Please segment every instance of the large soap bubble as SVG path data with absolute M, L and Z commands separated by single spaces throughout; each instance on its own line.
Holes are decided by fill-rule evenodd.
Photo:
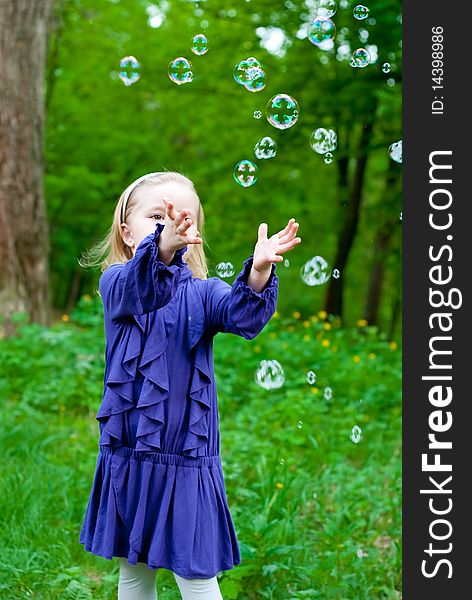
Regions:
M 308 27 L 308 38 L 314 45 L 318 46 L 323 43 L 334 39 L 336 32 L 336 28 L 334 23 L 330 18 L 318 18 L 312 21 Z
M 398 163 L 402 163 L 402 140 L 398 140 L 400 141 L 394 143 L 390 145 L 388 150 L 390 158 L 396 162 Z
M 353 14 L 356 19 L 358 20 L 362 20 L 366 19 L 369 15 L 369 8 L 363 5 L 357 5 L 353 10 Z
M 277 144 L 275 140 L 268 136 L 266 136 L 257 142 L 254 149 L 255 154 L 258 159 L 268 159 L 272 158 L 276 156 L 277 148 Z
M 312 132 L 310 139 L 310 144 L 312 149 L 319 154 L 325 154 L 329 152 L 333 152 L 337 146 L 337 135 L 335 131 L 331 129 L 319 128 Z
M 265 112 L 268 122 L 273 126 L 279 129 L 286 129 L 294 125 L 297 121 L 299 117 L 299 106 L 297 101 L 289 95 L 281 93 L 274 96 L 267 103 Z
M 195 35 L 192 41 L 192 45 L 191 49 L 194 54 L 198 55 L 202 55 L 208 52 L 208 40 L 204 34 Z
M 367 66 L 370 62 L 371 58 L 369 52 L 364 48 L 359 48 L 353 52 L 351 59 L 350 65 L 359 68 L 363 68 Z
M 257 182 L 258 174 L 258 169 L 257 165 L 253 162 L 249 160 L 242 160 L 236 164 L 233 170 L 233 176 L 236 182 L 243 187 L 248 187 L 255 184 Z
M 234 275 L 235 269 L 232 263 L 230 262 L 221 262 L 216 265 L 215 269 L 218 276 L 222 278 L 226 278 L 230 277 Z
M 266 75 L 264 71 L 260 67 L 256 66 L 251 66 L 247 71 L 247 75 L 249 80 L 244 86 L 248 91 L 253 92 L 258 92 L 264 89 L 266 85 Z
M 120 69 L 119 76 L 125 85 L 128 86 L 132 85 L 140 79 L 140 64 L 134 56 L 127 56 L 122 58 L 120 62 Z
M 254 379 L 257 384 L 265 389 L 276 389 L 283 386 L 285 379 L 285 375 L 281 364 L 276 360 L 262 360 L 259 365 L 255 373 Z
M 307 261 L 302 267 L 300 273 L 302 281 L 310 286 L 321 285 L 325 283 L 329 279 L 331 274 L 329 273 L 327 260 L 320 256 L 315 256 Z
M 191 62 L 184 57 L 178 57 L 171 61 L 168 66 L 168 73 L 170 80 L 177 84 L 180 85 L 193 81 L 193 76 Z
M 313 12 L 316 17 L 327 18 L 331 17 L 336 13 L 337 9 L 337 4 L 335 0 L 315 0 L 314 4 L 314 8 Z

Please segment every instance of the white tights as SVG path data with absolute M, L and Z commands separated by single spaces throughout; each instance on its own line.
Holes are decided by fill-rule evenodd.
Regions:
M 151 569 L 144 563 L 138 563 L 134 565 L 129 564 L 126 558 L 120 557 L 120 571 L 118 589 L 118 600 L 158 600 L 155 583 L 157 573 L 157 569 Z M 218 581 L 216 576 L 209 579 L 187 579 L 180 576 L 173 572 L 174 577 L 178 586 L 183 600 L 223 600 L 219 587 Z

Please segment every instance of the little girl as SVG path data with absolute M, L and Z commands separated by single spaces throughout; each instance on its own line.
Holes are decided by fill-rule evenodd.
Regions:
M 222 599 L 216 575 L 241 563 L 238 542 L 227 500 L 220 453 L 217 397 L 213 361 L 213 338 L 219 331 L 254 339 L 275 313 L 278 287 L 275 262 L 302 240 L 295 237 L 299 225 L 292 218 L 284 229 L 267 239 L 267 223 L 260 224 L 256 246 L 232 285 L 216 277 L 209 277 L 202 241 L 204 212 L 193 183 L 180 173 L 162 172 L 144 175 L 128 186 L 119 199 L 110 232 L 97 248 L 109 252 L 102 265 L 99 289 L 103 304 L 106 339 L 104 393 L 97 415 L 100 433 L 96 470 L 79 539 L 86 550 L 108 559 L 120 557 L 118 600 L 156 600 L 155 578 L 158 567 L 172 570 L 183 599 Z

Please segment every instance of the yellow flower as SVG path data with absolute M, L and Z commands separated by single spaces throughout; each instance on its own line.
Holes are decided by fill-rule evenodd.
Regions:
M 306 320 L 304 321 L 303 322 L 303 326 L 306 328 L 310 327 L 311 325 L 310 321 Z
M 323 325 L 323 328 L 326 330 L 330 330 L 331 328 L 331 324 L 329 322 L 325 322 Z
M 293 317 L 298 319 L 299 318 L 301 317 L 301 313 L 298 311 L 294 311 L 292 314 Z
M 61 318 L 62 320 L 62 321 L 66 322 L 69 321 L 69 315 L 65 314 L 63 314 Z
M 92 299 L 90 295 L 87 294 L 83 296 L 83 300 L 87 302 L 90 302 Z
M 285 350 L 288 346 L 289 345 L 285 342 L 284 343 L 283 341 L 282 346 Z
M 397 349 L 398 346 L 396 342 L 394 341 L 390 342 L 389 345 L 390 349 L 394 350 Z
M 328 347 L 330 345 L 330 341 L 326 339 L 323 339 L 321 342 L 321 343 L 324 347 Z
M 368 323 L 367 320 L 363 319 L 359 319 L 361 320 L 356 321 L 356 325 L 360 327 L 367 326 Z
M 319 388 L 315 387 L 312 387 L 311 390 L 312 393 L 317 394 L 319 392 Z
M 261 350 L 260 346 L 256 345 L 254 348 L 254 352 L 255 352 L 259 353 Z
M 370 359 L 374 359 L 376 358 L 376 354 L 374 353 L 369 353 L 368 356 Z
M 295 328 L 294 327 L 293 325 L 289 325 L 287 328 L 288 331 L 293 332 Z
M 311 338 L 312 337 L 308 334 L 306 334 L 303 336 L 303 340 L 305 341 L 309 341 Z
M 319 321 L 318 316 L 314 315 L 310 316 L 310 318 L 313 322 L 317 322 Z
M 281 482 L 277 482 L 276 485 L 276 486 L 278 489 L 282 489 L 283 488 L 283 484 Z
M 360 358 L 358 355 L 354 355 L 352 358 L 354 362 L 359 363 L 361 359 Z
M 276 339 L 277 338 L 277 334 L 275 332 L 271 332 L 270 334 L 270 338 L 272 339 Z
M 322 310 L 318 312 L 318 316 L 322 319 L 325 319 L 328 315 L 326 311 Z
M 279 311 L 275 311 L 273 315 L 272 314 L 272 318 L 276 319 L 280 318 L 280 316 L 278 312 Z

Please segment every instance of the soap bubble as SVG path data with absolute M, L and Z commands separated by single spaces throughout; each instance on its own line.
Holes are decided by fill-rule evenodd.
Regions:
M 262 117 L 262 112 L 259 110 L 255 110 L 253 114 L 254 118 L 259 119 Z
M 310 286 L 321 285 L 328 281 L 330 274 L 328 270 L 328 265 L 326 260 L 320 256 L 315 256 L 306 262 L 301 269 L 300 274 L 303 282 Z
M 245 85 L 251 83 L 253 79 L 260 75 L 258 71 L 253 71 L 250 69 L 259 69 L 265 74 L 260 63 L 253 57 L 249 57 L 248 59 L 240 61 L 233 69 L 233 76 L 236 82 L 241 85 Z
M 382 65 L 382 71 L 385 73 L 389 73 L 391 69 L 391 65 L 387 62 Z
M 324 128 L 318 128 L 311 133 L 310 140 L 310 144 L 312 149 L 316 152 L 320 154 L 325 154 L 331 152 L 335 150 L 337 146 L 337 135 L 335 131 L 331 129 L 328 130 Z
M 233 276 L 235 271 L 233 264 L 230 262 L 221 262 L 216 265 L 215 270 L 218 276 L 222 278 L 227 278 Z
M 335 0 L 315 0 L 314 13 L 317 17 L 328 18 L 332 16 L 336 13 L 337 9 L 337 4 Z
M 332 275 L 334 279 L 335 277 L 337 280 L 340 276 L 340 272 L 338 268 L 337 270 L 336 267 L 333 271 Z
M 350 64 L 354 67 L 363 68 L 367 66 L 370 62 L 371 58 L 369 52 L 363 48 L 359 48 L 353 52 Z
M 357 443 L 362 440 L 362 432 L 361 428 L 356 425 L 352 428 L 350 438 L 352 442 Z
M 202 55 L 208 52 L 208 40 L 204 34 L 195 35 L 192 41 L 192 45 L 191 49 L 194 54 L 198 55 Z
M 316 375 L 313 371 L 309 371 L 306 376 L 306 379 L 309 384 L 312 385 L 316 382 Z
M 324 155 L 324 160 L 325 164 L 331 164 L 333 161 L 333 154 L 330 152 L 329 152 Z
M 395 80 L 394 78 L 391 78 L 387 79 L 387 84 L 389 87 L 393 87 L 395 84 Z
M 258 173 L 258 169 L 257 165 L 253 162 L 249 160 L 243 160 L 235 165 L 233 172 L 233 176 L 236 182 L 243 187 L 249 187 L 257 182 Z
M 256 384 L 257 384 L 265 389 L 275 389 L 279 388 L 284 384 L 285 376 L 282 366 L 277 360 L 262 360 L 254 375 Z
M 281 93 L 274 96 L 269 100 L 266 106 L 266 118 L 271 125 L 279 129 L 286 129 L 294 125 L 297 121 L 299 117 L 299 106 L 297 101 L 289 95 Z
M 402 221 L 402 210 L 399 215 L 399 220 Z
M 289 259 L 284 259 L 284 265 L 285 267 L 289 267 L 290 264 Z
M 127 56 L 122 58 L 120 62 L 120 71 L 119 76 L 125 85 L 128 86 L 132 85 L 140 79 L 140 64 L 134 56 Z
M 272 158 L 276 156 L 277 149 L 277 145 L 275 140 L 268 136 L 266 136 L 256 143 L 254 150 L 255 154 L 258 159 L 268 159 Z
M 394 143 L 390 145 L 388 151 L 391 159 L 398 163 L 402 163 L 402 140 L 398 140 L 400 141 Z
M 328 387 L 324 388 L 324 397 L 326 400 L 330 400 L 332 397 L 332 389 L 331 387 Z
M 255 67 L 251 67 L 247 70 L 247 74 L 249 81 L 245 85 L 246 89 L 251 92 L 258 92 L 264 89 L 266 85 L 266 75 L 264 71 L 260 67 L 256 66 Z
M 308 36 L 311 42 L 315 45 L 319 45 L 328 40 L 332 40 L 335 36 L 336 32 L 336 28 L 334 23 L 330 18 L 318 18 L 311 22 L 308 28 Z
M 193 81 L 193 76 L 191 63 L 184 57 L 178 57 L 171 61 L 168 66 L 168 73 L 170 80 L 177 84 L 180 85 Z
M 299 429 L 301 429 L 303 425 L 303 423 L 300 419 L 297 425 Z
M 369 15 L 369 8 L 363 5 L 358 5 L 353 9 L 353 13 L 354 17 L 358 20 L 361 20 L 366 19 Z

